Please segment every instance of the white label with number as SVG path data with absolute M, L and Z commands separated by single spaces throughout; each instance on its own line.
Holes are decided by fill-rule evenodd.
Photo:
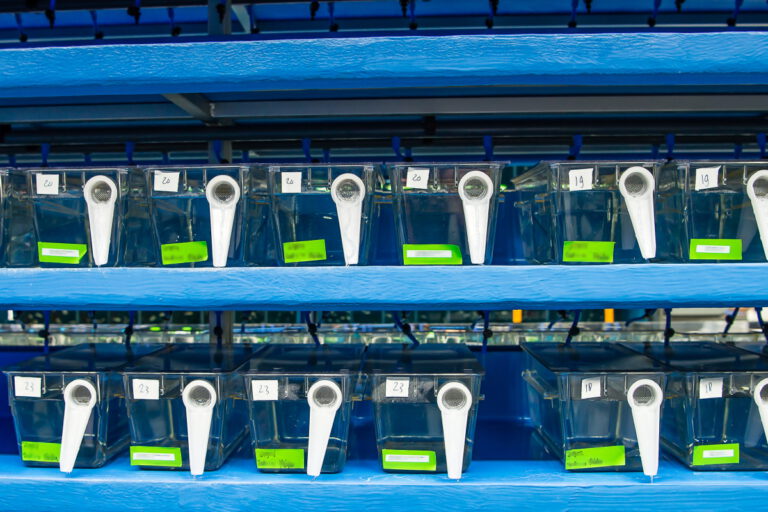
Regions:
M 581 399 L 596 398 L 601 397 L 601 378 L 599 377 L 592 378 L 582 379 L 581 384 Z
M 718 181 L 719 177 L 719 172 L 721 165 L 716 167 L 704 168 L 696 168 L 695 189 L 697 191 L 713 188 L 717 188 L 719 185 Z
M 409 378 L 387 378 L 385 385 L 385 396 L 389 398 L 394 397 L 409 397 Z
M 155 379 L 133 379 L 132 382 L 133 398 L 139 400 L 158 400 L 160 396 L 159 380 Z
M 278 380 L 251 380 L 252 390 L 252 399 L 255 401 L 273 401 L 278 400 Z
M 41 385 L 41 378 L 37 377 L 28 377 L 14 376 L 14 389 L 16 397 L 25 397 L 40 398 L 42 394 Z
M 416 189 L 427 189 L 428 187 L 430 168 L 422 168 L 408 167 L 407 174 L 406 187 Z
M 723 378 L 701 378 L 699 381 L 699 399 L 722 398 L 723 394 Z
M 301 183 L 302 179 L 302 172 L 281 172 L 281 193 L 302 193 L 302 187 Z
M 153 187 L 154 191 L 169 192 L 177 193 L 178 192 L 180 172 L 171 172 L 155 171 L 154 174 Z
M 59 174 L 39 174 L 41 173 L 35 175 L 36 185 L 36 193 L 42 195 L 59 195 Z
M 572 191 L 593 190 L 593 180 L 594 168 L 585 168 L 583 169 L 573 169 L 569 171 L 569 190 Z

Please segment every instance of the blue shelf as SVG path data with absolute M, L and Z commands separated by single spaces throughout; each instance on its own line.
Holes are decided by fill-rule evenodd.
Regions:
M 764 278 L 768 267 L 764 264 L 693 264 L 667 265 L 642 265 L 564 266 L 408 267 L 338 267 L 187 269 L 146 268 L 81 269 L 0 269 L 0 296 L 6 309 L 61 310 L 330 310 L 345 311 L 359 310 L 534 309 L 588 309 L 605 308 L 768 306 L 768 291 Z
M 350 461 L 342 473 L 322 476 L 314 481 L 302 474 L 262 474 L 257 472 L 252 460 L 233 459 L 217 472 L 208 473 L 196 480 L 182 472 L 145 471 L 130 467 L 124 457 L 98 470 L 76 470 L 67 477 L 54 468 L 25 468 L 16 456 L 0 456 L 0 509 L 23 509 L 56 512 L 76 506 L 79 512 L 103 512 L 107 510 L 141 511 L 152 510 L 194 512 L 246 510 L 294 511 L 299 510 L 382 510 L 391 511 L 436 510 L 501 510 L 534 511 L 576 509 L 597 511 L 630 508 L 634 510 L 760 510 L 768 493 L 768 479 L 765 472 L 693 472 L 673 462 L 661 463 L 659 477 L 652 483 L 640 473 L 566 473 L 559 461 L 475 461 L 460 482 L 449 481 L 444 475 L 398 475 L 382 473 L 375 461 Z
M 425 87 L 436 90 L 450 86 L 482 86 L 487 87 L 533 85 L 580 86 L 722 86 L 768 84 L 768 32 L 719 32 L 715 33 L 608 33 L 374 37 L 368 38 L 330 38 L 148 44 L 94 44 L 46 47 L 14 47 L 0 50 L 0 97 L 43 97 L 256 91 Z

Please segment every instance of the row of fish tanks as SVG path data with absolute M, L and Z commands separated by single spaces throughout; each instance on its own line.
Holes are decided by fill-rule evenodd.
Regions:
M 768 166 L 763 162 L 723 161 L 617 161 L 583 162 L 545 162 L 526 169 L 501 162 L 379 165 L 367 164 L 245 165 L 194 167 L 27 169 L 9 169 L 0 172 L 0 197 L 2 201 L 2 266 L 13 267 L 165 266 L 180 267 L 370 265 L 425 265 L 734 262 L 765 262 L 768 251 Z
M 376 460 L 381 472 L 433 474 L 438 481 L 455 482 L 472 471 L 471 460 L 530 461 L 559 459 L 565 472 L 633 472 L 640 482 L 665 477 L 659 459 L 673 460 L 695 471 L 768 470 L 768 333 L 758 309 L 755 326 L 733 314 L 718 322 L 701 323 L 638 321 L 628 325 L 616 322 L 579 322 L 579 313 L 551 323 L 490 322 L 487 315 L 474 326 L 411 324 L 396 315 L 395 325 L 333 324 L 318 330 L 315 325 L 248 325 L 225 337 L 218 326 L 166 326 L 162 329 L 78 326 L 43 326 L 44 331 L 4 329 L 0 347 L 8 404 L 0 404 L 0 449 L 38 472 L 64 472 L 74 478 L 110 464 L 141 470 L 170 470 L 204 480 L 206 472 L 225 471 L 229 459 L 252 459 L 254 472 L 306 474 L 311 479 L 343 471 L 347 460 Z

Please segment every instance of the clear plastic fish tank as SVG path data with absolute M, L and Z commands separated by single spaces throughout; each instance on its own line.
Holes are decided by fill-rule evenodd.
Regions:
M 243 394 L 242 379 L 235 370 L 255 352 L 250 345 L 242 344 L 218 347 L 214 344 L 186 344 L 172 346 L 141 359 L 123 371 L 127 410 L 131 437 L 130 464 L 145 469 L 189 470 L 192 475 L 202 475 L 205 471 L 218 470 L 247 436 L 248 415 L 247 404 L 239 398 Z
M 490 264 L 493 251 L 501 164 L 495 163 L 411 163 L 407 164 L 394 164 L 390 170 L 390 176 L 394 198 L 395 221 L 401 260 L 404 265 L 451 265 Z
M 696 470 L 768 470 L 768 445 L 762 419 L 763 413 L 768 425 L 768 359 L 758 354 L 741 350 L 729 345 L 712 342 L 672 342 L 667 345 L 660 343 L 630 344 L 630 348 L 669 366 L 672 370 L 668 376 L 661 434 L 664 448 L 689 467 Z
M 553 452 L 563 460 L 566 471 L 642 471 L 649 476 L 654 476 L 658 471 L 660 415 L 666 380 L 666 367 L 650 358 L 617 344 L 601 342 L 586 342 L 562 343 L 535 342 L 521 344 L 527 355 L 527 368 L 522 375 L 527 384 L 531 420 Z
M 378 169 L 375 165 L 314 164 L 310 165 L 269 165 L 269 175 L 272 207 L 280 264 L 290 266 L 362 265 L 367 263 L 371 242 L 371 233 L 374 191 L 380 180 Z
M 249 405 L 251 440 L 257 468 L 262 472 L 285 473 L 304 473 L 315 478 L 322 473 L 336 473 L 342 471 L 346 461 L 352 402 L 359 399 L 360 369 L 364 346 L 359 344 L 329 345 L 274 344 L 267 347 L 239 369 L 244 379 L 245 395 Z
M 382 469 L 387 472 L 402 473 L 447 473 L 450 479 L 459 479 L 468 468 L 472 457 L 478 404 L 481 398 L 481 384 L 485 371 L 473 354 L 465 344 L 374 344 L 369 346 L 366 355 L 365 372 L 368 377 L 368 391 L 373 404 L 378 453 Z
M 681 173 L 685 178 L 686 205 L 687 211 L 686 221 L 687 243 L 683 247 L 686 260 L 692 262 L 765 262 L 768 251 L 768 230 L 762 236 L 757 219 L 763 218 L 764 202 L 768 206 L 768 162 L 708 161 L 681 161 L 669 163 L 668 167 Z M 768 208 L 766 209 L 765 222 L 768 229 Z
M 524 259 L 529 263 L 619 263 L 676 262 L 682 260 L 682 247 L 685 234 L 683 227 L 683 179 L 677 169 L 663 166 L 657 162 L 569 162 L 543 162 L 514 180 L 515 188 L 519 192 L 518 205 L 521 210 L 520 217 Z
M 61 471 L 68 473 L 74 468 L 95 468 L 101 466 L 127 447 L 130 437 L 120 370 L 142 356 L 161 349 L 160 345 L 82 344 L 35 357 L 4 369 L 8 379 L 9 397 L 22 461 L 29 466 L 60 467 Z
M 9 177 L 8 200 L 4 213 L 15 221 L 9 224 L 6 236 L 6 265 L 13 267 L 68 267 L 115 266 L 125 264 L 127 247 L 123 220 L 128 196 L 127 180 L 128 170 L 120 168 L 48 168 L 12 172 Z
M 208 166 L 204 167 L 150 167 L 144 169 L 146 184 L 150 200 L 150 213 L 155 241 L 156 261 L 165 266 L 200 267 L 243 266 L 244 245 L 244 198 L 248 193 L 244 188 L 248 180 L 248 167 L 238 166 Z

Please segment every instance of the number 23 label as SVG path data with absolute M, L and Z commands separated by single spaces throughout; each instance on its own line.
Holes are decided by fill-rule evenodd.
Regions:
M 409 379 L 405 378 L 387 378 L 385 386 L 385 396 L 389 398 L 390 397 L 403 397 L 407 398 L 409 395 Z
M 252 399 L 255 401 L 273 401 L 278 400 L 278 380 L 251 380 L 252 394 Z

